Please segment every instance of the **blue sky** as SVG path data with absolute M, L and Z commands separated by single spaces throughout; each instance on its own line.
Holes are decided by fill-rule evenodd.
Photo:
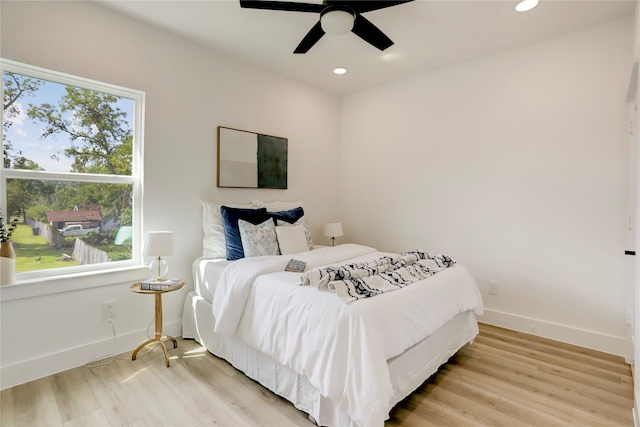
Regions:
M 38 105 L 45 103 L 56 105 L 65 93 L 65 85 L 47 81 L 41 80 L 44 84 L 40 86 L 35 96 L 24 97 L 18 100 L 20 114 L 10 119 L 13 124 L 6 133 L 6 138 L 13 146 L 13 155 L 21 150 L 23 156 L 35 162 L 46 171 L 63 172 L 69 172 L 71 167 L 71 160 L 63 155 L 64 149 L 70 147 L 70 139 L 64 134 L 51 135 L 46 138 L 41 138 L 43 124 L 30 119 L 26 114 L 31 104 Z M 126 112 L 131 123 L 133 115 L 134 101 L 126 98 L 121 98 L 117 105 L 122 111 Z M 68 112 L 63 118 L 67 120 L 72 118 L 72 113 Z M 54 154 L 58 159 L 51 159 Z

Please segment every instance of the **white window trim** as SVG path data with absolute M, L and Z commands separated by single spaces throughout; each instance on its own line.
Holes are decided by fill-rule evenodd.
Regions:
M 6 59 L 0 57 L 0 73 L 6 71 L 70 86 L 74 86 L 131 99 L 135 102 L 133 126 L 132 176 L 101 175 L 38 171 L 26 171 L 0 168 L 0 205 L 6 206 L 6 189 L 4 184 L 8 178 L 23 178 L 36 176 L 41 179 L 83 182 L 103 182 L 119 184 L 133 184 L 132 221 L 134 232 L 132 243 L 132 259 L 99 264 L 21 273 L 16 273 L 16 284 L 1 287 L 0 301 L 4 301 L 111 284 L 118 283 L 118 280 L 139 277 L 143 268 L 141 252 L 142 238 L 143 157 L 145 94 L 144 92 L 38 67 Z M 4 94 L 3 79 L 0 79 L 0 88 Z M 4 129 L 0 129 L 0 136 L 3 136 Z
M 141 278 L 147 277 L 149 271 L 147 266 L 134 266 L 132 267 L 113 267 L 107 270 L 85 272 L 81 273 L 77 272 L 72 274 L 43 277 L 37 279 L 23 280 L 12 285 L 7 285 L 0 287 L 0 302 L 5 302 L 60 293 L 106 286 L 125 284 L 127 287 L 133 283 L 141 280 Z

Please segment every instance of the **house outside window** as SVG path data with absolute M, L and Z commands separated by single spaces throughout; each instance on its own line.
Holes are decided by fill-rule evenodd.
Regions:
M 17 280 L 101 270 L 140 265 L 142 174 L 142 137 L 144 110 L 144 93 L 138 91 L 2 59 L 0 65 L 2 72 L 3 106 L 3 160 L 0 170 L 0 208 L 4 217 L 19 218 L 18 226 L 12 237 L 16 258 Z

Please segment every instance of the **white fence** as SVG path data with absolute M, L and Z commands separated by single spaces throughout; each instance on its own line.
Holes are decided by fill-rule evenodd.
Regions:
M 34 219 L 27 217 L 24 222 L 31 227 L 34 235 L 39 235 L 44 237 L 48 243 L 52 243 L 52 233 L 51 228 L 49 224 L 34 220 Z
M 108 257 L 107 253 L 101 250 L 95 248 L 85 243 L 83 240 L 76 238 L 73 251 L 73 255 L 75 259 L 81 263 L 81 265 L 103 263 L 108 261 Z

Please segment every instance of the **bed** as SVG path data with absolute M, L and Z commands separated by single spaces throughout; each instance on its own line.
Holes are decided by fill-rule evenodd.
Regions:
M 333 247 L 311 247 L 303 251 L 281 255 L 247 256 L 232 260 L 207 253 L 193 262 L 194 289 L 186 298 L 183 315 L 183 337 L 195 339 L 214 355 L 226 360 L 236 368 L 307 413 L 312 421 L 321 426 L 382 426 L 393 406 L 410 394 L 428 378 L 460 348 L 472 342 L 478 331 L 475 315 L 483 312 L 482 300 L 477 285 L 465 267 L 456 263 L 424 279 L 397 290 L 350 302 L 341 300 L 336 293 L 301 284 L 304 275 L 338 265 L 362 265 L 398 255 L 355 244 L 344 244 Z M 306 263 L 305 273 L 284 271 L 292 258 Z

